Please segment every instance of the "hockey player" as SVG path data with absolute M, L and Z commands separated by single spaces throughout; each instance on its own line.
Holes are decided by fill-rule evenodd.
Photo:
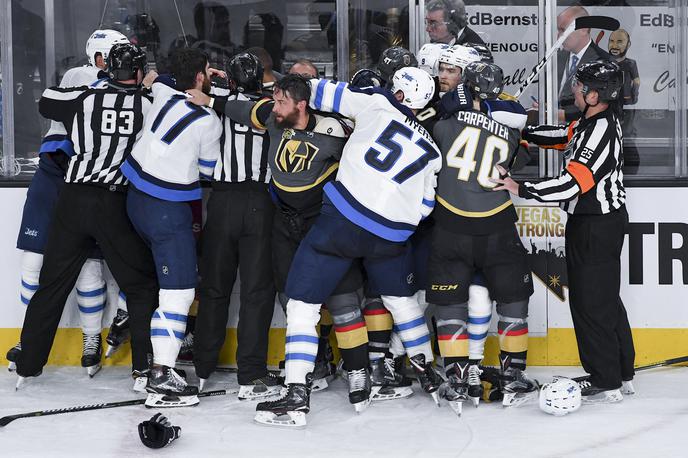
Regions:
M 438 61 L 438 69 L 439 87 L 440 93 L 445 93 L 456 88 L 461 81 L 463 69 L 471 62 L 475 62 L 480 60 L 480 56 L 474 49 L 460 45 L 455 45 L 441 52 Z
M 500 358 L 503 380 L 504 406 L 513 405 L 526 397 L 515 395 L 534 392 L 537 387 L 523 372 L 526 364 L 528 299 L 534 290 L 525 252 L 514 224 L 518 217 L 508 194 L 491 192 L 494 185 L 488 180 L 497 176 L 495 164 L 509 165 L 519 146 L 519 132 L 496 121 L 481 111 L 480 101 L 495 99 L 502 89 L 502 71 L 497 65 L 474 62 L 464 68 L 464 78 L 471 91 L 474 110 L 461 112 L 435 124 L 434 136 L 443 154 L 443 167 L 439 175 L 437 195 L 438 206 L 433 214 L 436 223 L 432 234 L 430 258 L 428 262 L 428 302 L 435 304 L 440 350 L 444 360 L 448 383 L 444 396 L 460 415 L 461 402 L 476 395 L 469 393 L 469 378 L 479 379 L 478 366 L 469 364 L 468 338 L 468 287 L 477 268 L 483 271 L 492 296 L 496 301 L 499 316 Z
M 286 310 L 288 299 L 285 293 L 285 282 L 297 248 L 321 211 L 323 187 L 334 179 L 348 128 L 334 117 L 313 114 L 308 108 L 310 93 L 309 82 L 299 75 L 288 75 L 275 84 L 274 102 L 266 99 L 257 102 L 213 100 L 212 105 L 234 122 L 257 128 L 266 129 L 270 137 L 270 146 L 266 162 L 272 171 L 271 192 L 278 211 L 272 226 L 273 258 L 276 284 L 280 300 Z M 362 388 L 370 390 L 367 380 L 367 344 L 365 324 L 360 312 L 360 301 L 358 293 L 362 283 L 360 266 L 352 266 L 327 301 L 343 359 L 350 376 L 350 402 L 359 408 L 365 407 L 369 394 L 361 395 Z M 317 355 L 322 357 L 327 348 L 317 335 L 312 342 L 318 347 Z M 196 91 L 191 91 L 195 103 L 207 104 L 212 103 Z M 323 373 L 322 368 L 313 372 L 323 378 L 329 376 L 329 362 L 325 361 L 328 365 Z M 264 392 L 274 387 L 268 394 L 279 392 L 278 384 L 265 385 Z M 318 385 L 326 387 L 326 380 L 320 380 Z M 290 363 L 288 352 L 286 362 Z
M 48 231 L 60 190 L 64 184 L 65 170 L 70 157 L 75 151 L 62 122 L 51 121 L 50 129 L 44 138 L 39 153 L 39 165 L 28 191 L 16 248 L 22 250 L 21 285 L 21 300 L 24 305 L 28 304 L 39 285 L 39 275 L 43 262 L 43 255 L 48 235 Z M 101 253 L 94 249 L 95 256 L 87 259 L 76 282 L 77 302 L 82 328 L 83 349 L 81 363 L 87 370 L 88 375 L 92 377 L 100 370 L 102 345 L 101 341 L 102 317 L 106 300 L 106 294 Z M 112 46 L 117 43 L 129 43 L 125 36 L 113 30 L 95 30 L 86 43 L 86 52 L 90 65 L 69 69 L 61 79 L 60 87 L 92 86 L 99 87 L 105 84 L 109 76 L 105 73 L 108 54 Z M 18 343 L 6 353 L 10 371 L 14 370 L 22 343 Z
M 405 67 L 418 67 L 418 62 L 414 54 L 405 48 L 398 46 L 394 46 L 389 48 L 388 48 L 381 54 L 377 69 L 380 76 L 382 78 L 384 87 L 391 88 L 392 82 L 392 78 L 396 71 Z
M 17 363 L 18 386 L 28 377 L 39 375 L 47 360 L 66 300 L 77 279 L 84 263 L 97 244 L 100 248 L 115 279 L 127 296 L 132 317 L 132 361 L 134 370 L 145 371 L 150 347 L 148 323 L 151 312 L 157 302 L 154 264 L 150 252 L 134 230 L 126 215 L 125 204 L 126 180 L 119 171 L 120 164 L 129 153 L 143 126 L 143 117 L 150 107 L 150 100 L 139 89 L 146 63 L 144 50 L 127 43 L 120 43 L 113 46 L 108 55 L 108 70 L 113 78 L 104 88 L 50 88 L 45 91 L 39 103 L 39 109 L 44 116 L 64 124 L 72 142 L 74 153 L 69 159 L 64 185 L 59 196 L 45 249 L 45 255 L 40 274 L 41 283 L 28 306 L 21 337 L 22 347 Z
M 207 217 L 201 244 L 199 305 L 194 342 L 194 363 L 202 390 L 207 380 L 216 367 L 225 340 L 231 294 L 239 270 L 241 275 L 239 316 L 237 328 L 237 358 L 239 390 L 239 399 L 257 399 L 278 393 L 282 383 L 267 369 L 268 336 L 275 303 L 271 238 L 271 231 L 274 211 L 268 190 L 270 171 L 268 164 L 269 137 L 264 131 L 225 116 L 219 109 L 223 127 L 221 153 L 213 171 L 212 190 L 207 206 Z M 228 100 L 257 101 L 262 98 L 263 65 L 253 54 L 243 52 L 232 57 L 228 63 L 229 90 L 224 95 L 216 88 L 218 106 Z
M 173 368 L 183 340 L 189 309 L 194 299 L 194 289 L 197 283 L 196 252 L 189 201 L 201 199 L 200 177 L 211 177 L 220 151 L 221 124 L 214 112 L 187 102 L 183 90 L 194 89 L 210 92 L 210 74 L 207 56 L 197 48 L 181 48 L 172 55 L 171 70 L 176 87 L 170 87 L 159 77 L 154 73 L 147 76 L 144 86 L 151 87 L 154 103 L 147 117 L 142 136 L 121 168 L 122 173 L 131 182 L 127 197 L 127 213 L 137 231 L 152 249 L 159 285 L 159 306 L 150 319 L 153 362 L 146 389 L 150 393 L 146 402 L 149 407 L 187 406 L 198 404 L 197 387 L 189 385 Z
M 314 109 L 337 112 L 354 120 L 355 128 L 344 148 L 336 180 L 325 185 L 322 212 L 302 242 L 290 269 L 286 287 L 288 298 L 287 356 L 286 373 L 287 393 L 279 400 L 258 404 L 255 421 L 270 425 L 304 426 L 309 408 L 311 374 L 317 347 L 312 343 L 321 305 L 355 261 L 362 260 L 368 277 L 368 288 L 372 294 L 381 296 L 385 306 L 391 313 L 424 390 L 434 396 L 442 380 L 432 367 L 432 355 L 426 321 L 418 304 L 413 298 L 414 288 L 411 256 L 405 244 L 420 220 L 430 212 L 434 203 L 434 190 L 440 157 L 430 135 L 415 120 L 414 112 L 427 104 L 434 92 L 434 84 L 430 76 L 421 70 L 409 67 L 397 71 L 392 78 L 392 94 L 361 92 L 342 83 L 335 83 L 325 80 L 311 80 L 310 104 Z M 276 418 L 288 414 L 288 421 Z

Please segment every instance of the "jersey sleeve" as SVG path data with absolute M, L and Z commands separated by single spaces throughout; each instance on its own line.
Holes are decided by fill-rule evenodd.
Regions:
M 364 92 L 352 91 L 345 82 L 335 82 L 324 79 L 310 79 L 311 89 L 310 106 L 315 110 L 338 113 L 348 118 L 355 119 L 358 114 L 365 110 L 369 109 L 373 101 L 373 95 Z
M 215 114 L 211 114 L 212 121 L 208 131 L 203 134 L 202 138 L 204 141 L 201 146 L 199 157 L 199 172 L 201 177 L 209 180 L 212 179 L 215 166 L 220 156 L 220 140 L 222 132 L 222 126 L 221 122 Z
M 550 125 L 528 126 L 522 131 L 522 138 L 528 142 L 533 143 L 542 148 L 551 149 L 564 150 L 569 142 L 573 135 L 573 131 L 578 121 L 574 121 L 567 125 Z
M 214 106 L 215 109 L 224 113 L 229 118 L 238 123 L 258 129 L 265 130 L 267 121 L 271 115 L 273 103 L 271 99 L 265 98 L 256 102 L 233 100 L 220 101 L 216 99 Z
M 441 157 L 438 151 L 438 155 L 428 163 L 424 170 L 424 193 L 421 208 L 421 212 L 423 219 L 427 218 L 433 210 L 435 205 L 435 198 L 437 183 L 437 175 L 439 172 L 442 164 Z
M 54 87 L 46 89 L 43 93 L 39 103 L 39 111 L 45 118 L 61 122 L 68 122 L 72 120 L 80 104 L 80 98 L 88 88 L 84 86 L 73 88 L 66 88 Z

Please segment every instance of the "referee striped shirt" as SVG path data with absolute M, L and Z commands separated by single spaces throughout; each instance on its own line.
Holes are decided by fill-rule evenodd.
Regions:
M 109 82 L 105 87 L 99 88 L 86 87 L 66 88 L 54 87 L 45 90 L 39 102 L 40 113 L 46 118 L 62 122 L 70 136 L 74 148 L 65 177 L 66 183 L 86 183 L 106 185 L 126 185 L 127 181 L 120 171 L 120 166 L 129 155 L 136 141 L 140 138 L 144 122 L 144 117 L 151 107 L 151 98 L 140 90 L 138 86 Z
M 214 169 L 213 180 L 233 183 L 247 181 L 254 181 L 262 183 L 269 183 L 271 175 L 268 165 L 268 155 L 270 140 L 265 130 L 256 129 L 236 122 L 223 114 L 222 117 L 223 129 L 220 141 L 220 157 Z M 213 87 L 213 95 L 228 100 L 253 101 L 258 100 L 262 97 L 249 94 L 237 93 L 229 93 L 229 91 Z
M 618 118 L 610 108 L 589 118 L 582 118 L 578 121 L 567 126 L 528 126 L 523 133 L 523 138 L 544 148 L 564 149 L 565 162 L 564 169 L 558 178 L 535 183 L 523 183 L 519 188 L 519 197 L 537 199 L 542 202 L 560 202 L 563 210 L 570 214 L 580 214 L 595 215 L 606 214 L 619 209 L 624 205 L 626 195 L 623 183 L 623 158 L 621 125 Z

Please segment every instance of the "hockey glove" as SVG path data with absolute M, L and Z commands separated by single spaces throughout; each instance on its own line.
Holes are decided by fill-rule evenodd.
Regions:
M 464 84 L 459 84 L 459 86 L 454 90 L 445 93 L 435 107 L 439 118 L 445 119 L 458 112 L 473 109 L 473 95 L 469 87 Z
M 181 428 L 177 426 L 173 426 L 166 417 L 160 413 L 156 413 L 150 420 L 142 422 L 138 426 L 139 435 L 141 440 L 145 446 L 155 449 L 162 448 L 178 438 L 181 433 Z

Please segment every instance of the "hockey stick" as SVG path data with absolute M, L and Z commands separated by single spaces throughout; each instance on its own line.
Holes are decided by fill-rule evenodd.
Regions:
M 45 416 L 76 412 L 105 409 L 144 404 L 147 400 L 145 399 L 139 399 L 124 401 L 96 404 L 71 407 L 38 411 L 12 415 L 7 416 L 0 418 L 0 427 L 4 427 L 11 422 L 17 419 L 23 418 Z M 200 392 L 197 397 L 202 397 L 219 396 L 233 393 L 237 390 L 214 390 L 216 391 Z
M 642 371 L 662 367 L 664 367 L 676 364 L 688 362 L 688 356 L 682 356 L 684 357 L 679 357 L 665 360 L 654 363 L 648 365 L 635 367 L 635 371 Z M 573 378 L 572 380 L 578 382 L 586 380 L 591 376 L 587 375 Z
M 533 68 L 526 80 L 513 97 L 517 99 L 522 95 L 525 90 L 534 80 L 550 59 L 568 37 L 575 31 L 580 29 L 591 28 L 615 31 L 620 27 L 619 21 L 613 18 L 605 16 L 585 16 L 576 19 L 572 22 L 552 46 L 544 58 L 539 61 Z

